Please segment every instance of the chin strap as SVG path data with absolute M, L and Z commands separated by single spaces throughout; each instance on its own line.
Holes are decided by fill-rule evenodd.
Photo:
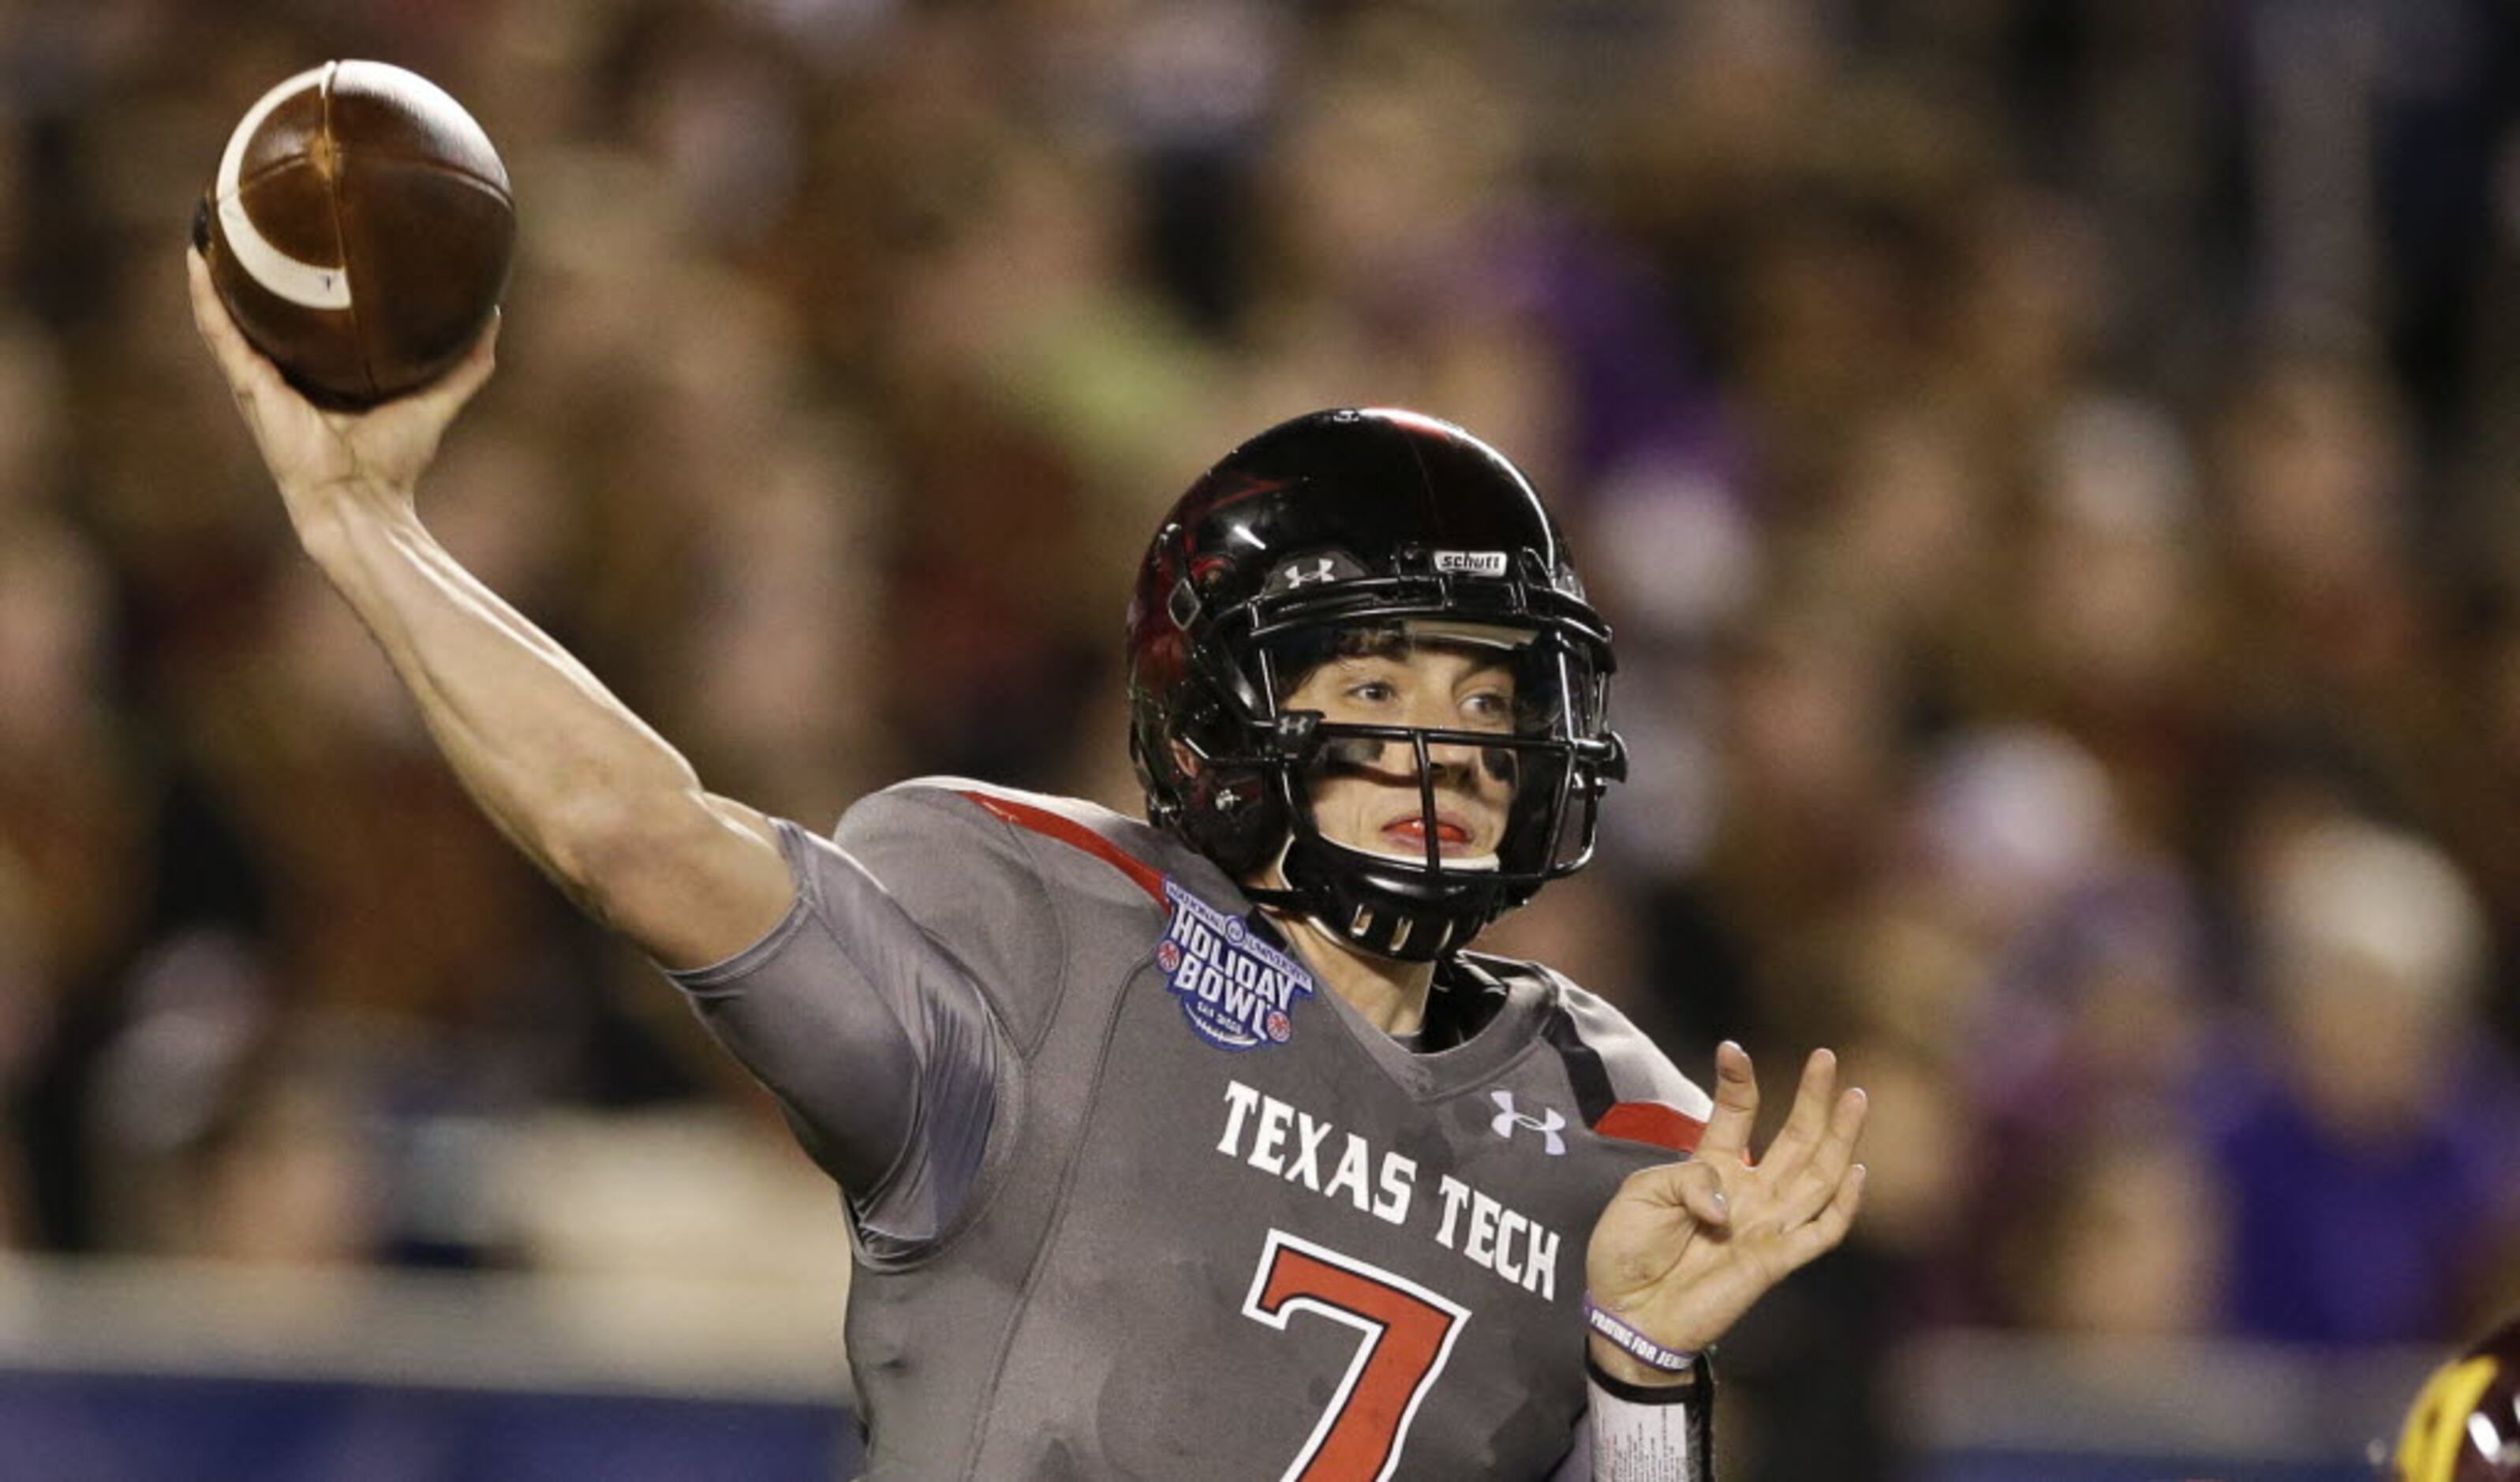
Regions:
M 1405 961 L 1421 962 L 1437 960 L 1452 943 L 1459 923 L 1449 919 L 1415 917 L 1391 911 L 1376 912 L 1371 905 L 1359 905 L 1344 922 L 1326 919 L 1318 915 L 1313 918 L 1324 928 L 1371 953 Z
M 1432 962 L 1467 942 L 1487 918 L 1467 922 L 1454 915 L 1428 911 L 1412 912 L 1354 888 L 1342 888 L 1335 874 L 1316 888 L 1245 884 L 1242 889 L 1247 900 L 1307 919 L 1326 933 L 1364 952 L 1407 962 Z M 1295 841 L 1291 831 L 1263 878 L 1287 879 Z M 1313 848 L 1336 848 L 1316 843 Z
M 1330 937 L 1367 953 L 1401 961 L 1436 961 L 1455 940 L 1457 923 L 1449 920 L 1414 918 L 1391 912 L 1375 912 L 1372 906 L 1360 906 L 1343 921 L 1318 909 L 1320 902 L 1310 893 L 1287 888 L 1243 885 L 1242 894 L 1252 902 L 1306 921 Z

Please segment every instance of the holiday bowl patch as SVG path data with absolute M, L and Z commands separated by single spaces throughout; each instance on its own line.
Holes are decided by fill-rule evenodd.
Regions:
M 1297 998 L 1313 996 L 1316 988 L 1309 972 L 1289 956 L 1262 939 L 1245 917 L 1228 915 L 1167 878 L 1163 890 L 1174 907 L 1169 927 L 1155 948 L 1155 960 L 1193 1031 L 1213 1046 L 1239 1051 L 1287 1042 L 1292 1032 L 1291 1010 Z

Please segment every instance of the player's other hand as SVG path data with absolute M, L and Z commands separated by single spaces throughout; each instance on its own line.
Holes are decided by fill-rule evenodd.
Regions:
M 218 296 L 199 250 L 186 253 L 196 326 L 213 354 L 302 537 L 310 532 L 310 522 L 348 504 L 408 511 L 417 481 L 434 456 L 444 429 L 491 374 L 500 320 L 495 317 L 467 357 L 441 379 L 422 390 L 362 412 L 334 412 L 313 406 L 283 379 L 277 368 L 246 340 Z
M 1749 1144 L 1760 1099 L 1749 1055 L 1730 1041 L 1717 1051 L 1714 1110 L 1692 1159 L 1644 1169 L 1629 1177 L 1597 1223 L 1588 1251 L 1587 1284 L 1595 1300 L 1669 1349 L 1697 1352 L 1715 1343 L 1752 1303 L 1788 1275 L 1841 1241 L 1860 1204 L 1865 1169 L 1853 1160 L 1868 1109 L 1861 1089 L 1836 1090 L 1837 1058 L 1824 1048 L 1810 1055 L 1788 1119 L 1761 1160 L 1750 1162 Z M 1595 1334 L 1590 1349 L 1604 1371 L 1642 1385 L 1674 1381 Z

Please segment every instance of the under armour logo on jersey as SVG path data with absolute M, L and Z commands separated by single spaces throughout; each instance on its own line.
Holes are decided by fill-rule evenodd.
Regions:
M 1566 1123 L 1565 1117 L 1556 1109 L 1544 1107 L 1541 1115 L 1536 1116 L 1518 1111 L 1512 1091 L 1500 1089 L 1491 1092 L 1491 1099 L 1500 1109 L 1492 1123 L 1496 1136 L 1510 1142 L 1517 1129 L 1529 1129 L 1540 1134 L 1544 1141 L 1547 1155 L 1561 1156 L 1567 1149 L 1560 1134 Z

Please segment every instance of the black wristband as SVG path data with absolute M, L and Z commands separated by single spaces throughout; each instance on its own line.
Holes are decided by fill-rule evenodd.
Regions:
M 1687 1379 L 1664 1385 L 1642 1385 L 1613 1376 L 1604 1371 L 1588 1352 L 1585 1361 L 1588 1378 L 1611 1396 L 1632 1404 L 1668 1405 L 1690 1403 L 1713 1394 L 1714 1382 L 1709 1350 L 1694 1355 Z

